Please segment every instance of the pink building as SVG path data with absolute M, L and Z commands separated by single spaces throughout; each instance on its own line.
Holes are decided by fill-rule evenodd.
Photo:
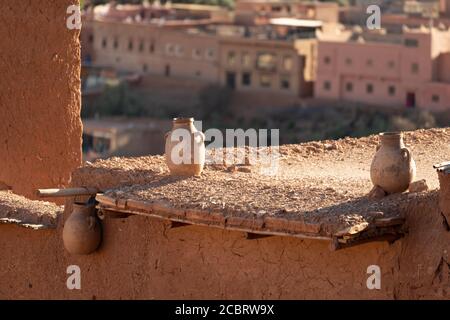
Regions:
M 352 35 L 346 39 L 336 40 L 321 40 L 318 45 L 317 80 L 315 87 L 315 97 L 360 102 L 394 107 L 399 106 L 426 108 L 433 110 L 442 110 L 450 107 L 450 30 L 444 30 L 420 28 L 416 30 L 405 29 L 403 33 L 398 35 L 374 34 L 366 34 Z

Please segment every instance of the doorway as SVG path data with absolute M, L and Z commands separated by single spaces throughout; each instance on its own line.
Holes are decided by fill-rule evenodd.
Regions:
M 236 73 L 234 72 L 227 72 L 226 75 L 226 83 L 227 87 L 231 89 L 235 89 L 236 87 Z
M 409 108 L 415 108 L 416 106 L 416 94 L 413 92 L 407 92 L 406 97 L 406 107 Z
M 170 77 L 171 73 L 171 70 L 170 65 L 165 65 L 165 75 L 166 77 Z

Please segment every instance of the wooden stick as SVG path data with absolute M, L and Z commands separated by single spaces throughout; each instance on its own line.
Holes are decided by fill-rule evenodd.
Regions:
M 37 196 L 44 198 L 49 197 L 63 197 L 84 196 L 93 195 L 97 193 L 99 191 L 95 188 L 89 188 L 85 187 L 87 188 L 78 188 L 56 189 L 38 189 L 36 192 Z

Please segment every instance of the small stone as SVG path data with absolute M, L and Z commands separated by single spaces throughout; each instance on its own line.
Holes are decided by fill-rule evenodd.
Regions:
M 324 145 L 325 150 L 337 150 L 338 148 L 336 144 L 326 143 Z
M 409 187 L 409 192 L 414 193 L 420 192 L 424 192 L 429 190 L 429 188 L 425 179 L 421 179 L 423 180 L 416 181 L 411 183 Z
M 387 194 L 382 188 L 378 186 L 374 186 L 370 192 L 369 191 L 368 197 L 371 199 L 380 199 L 384 198 Z

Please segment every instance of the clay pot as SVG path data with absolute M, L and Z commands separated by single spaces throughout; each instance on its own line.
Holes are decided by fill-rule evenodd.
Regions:
M 73 210 L 70 216 L 65 222 L 63 232 L 63 239 L 64 245 L 67 251 L 72 254 L 78 254 L 85 255 L 94 252 L 98 247 L 101 241 L 101 224 L 96 214 L 95 203 L 73 203 Z
M 193 123 L 194 122 L 194 118 L 175 118 L 173 121 L 173 126 L 171 131 L 166 134 L 165 153 L 166 163 L 172 175 L 179 176 L 199 176 L 203 170 L 205 161 L 205 138 L 204 134 L 196 129 Z
M 380 144 L 378 147 L 371 166 L 370 173 L 373 184 L 382 188 L 387 193 L 400 193 L 406 191 L 411 183 L 414 179 L 416 174 L 416 165 L 409 150 L 405 146 L 403 140 L 403 134 L 399 132 L 388 132 L 379 134 L 380 140 Z

